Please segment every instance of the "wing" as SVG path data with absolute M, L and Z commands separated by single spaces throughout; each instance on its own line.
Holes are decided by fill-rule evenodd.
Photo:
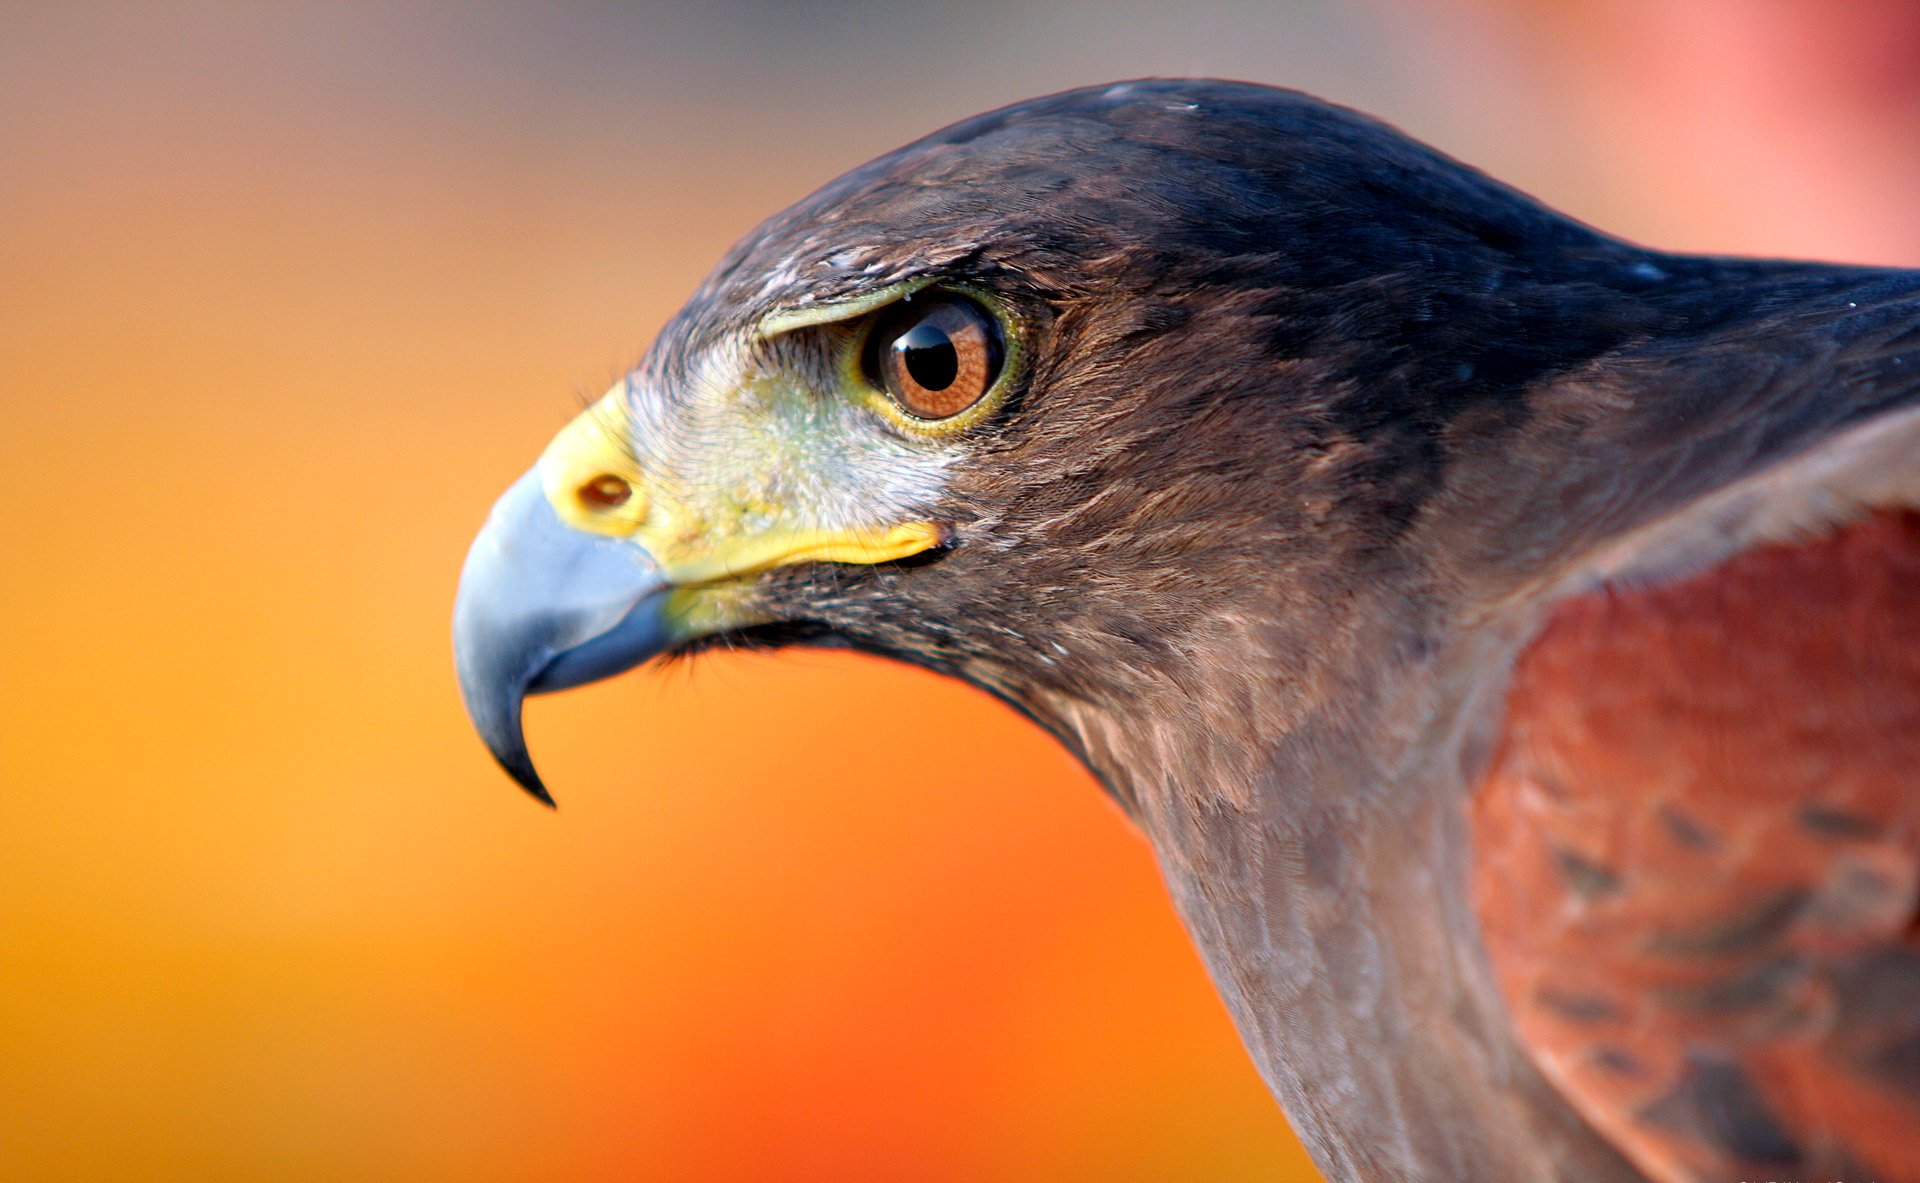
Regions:
M 1806 273 L 1775 290 L 1750 320 L 1634 359 L 1654 377 L 1599 372 L 1568 383 L 1564 461 L 1492 526 L 1513 538 L 1528 515 L 1582 523 L 1542 598 L 1553 606 L 1515 665 L 1493 760 L 1472 801 L 1473 899 L 1493 971 L 1523 1045 L 1574 1107 L 1655 1180 L 1920 1178 L 1920 550 L 1920 306 L 1912 274 Z
M 1642 587 L 1605 587 L 1562 601 L 1516 667 L 1501 748 L 1474 802 L 1475 903 L 1496 977 L 1521 1038 L 1545 1073 L 1600 1131 L 1658 1180 L 1920 1178 L 1920 676 L 1920 513 L 1882 509 L 1811 540 L 1760 544 L 1697 574 Z

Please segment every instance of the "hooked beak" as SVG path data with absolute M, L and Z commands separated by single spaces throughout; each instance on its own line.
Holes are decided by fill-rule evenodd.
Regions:
M 589 533 L 566 525 L 552 509 L 537 470 L 526 473 L 501 497 L 467 555 L 456 598 L 453 635 L 457 678 L 471 721 L 500 765 L 528 792 L 550 807 L 554 803 L 534 768 L 521 726 L 524 696 L 569 688 L 617 674 L 667 649 L 673 638 L 663 607 L 672 587 L 657 561 L 635 541 Z

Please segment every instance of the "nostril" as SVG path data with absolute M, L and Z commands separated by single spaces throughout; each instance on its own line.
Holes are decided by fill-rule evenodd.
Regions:
M 627 503 L 632 497 L 632 486 L 626 479 L 610 474 L 602 474 L 580 486 L 577 495 L 584 506 L 591 510 L 602 511 L 611 510 Z

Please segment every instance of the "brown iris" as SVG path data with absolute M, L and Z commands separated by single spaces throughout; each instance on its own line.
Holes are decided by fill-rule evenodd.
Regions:
M 973 301 L 954 296 L 938 296 L 902 302 L 880 319 L 868 344 L 868 367 L 871 377 L 900 407 L 915 417 L 932 420 L 949 418 L 974 405 L 992 388 L 1002 365 L 1003 352 L 998 323 Z
M 625 504 L 631 497 L 633 491 L 630 483 L 623 478 L 610 474 L 603 474 L 592 479 L 579 487 L 578 494 L 580 501 L 589 509 L 601 511 L 613 509 Z

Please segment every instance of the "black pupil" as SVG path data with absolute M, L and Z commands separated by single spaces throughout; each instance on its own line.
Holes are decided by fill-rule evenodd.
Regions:
M 940 391 L 951 385 L 957 376 L 959 367 L 956 347 L 946 331 L 928 320 L 923 320 L 896 338 L 891 348 L 904 364 L 907 372 L 915 382 L 928 391 Z

